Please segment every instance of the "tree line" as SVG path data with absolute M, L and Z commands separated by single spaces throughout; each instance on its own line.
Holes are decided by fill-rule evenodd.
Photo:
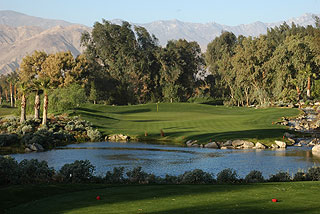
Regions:
M 42 117 L 42 123 L 46 125 L 48 105 L 51 94 L 59 94 L 62 89 L 83 90 L 84 98 L 94 103 L 116 104 L 120 105 L 153 102 L 184 102 L 200 98 L 211 99 L 216 98 L 224 100 L 225 104 L 243 106 L 256 105 L 267 106 L 279 102 L 295 102 L 301 99 L 320 98 L 319 68 L 320 64 L 320 35 L 319 20 L 316 16 L 316 26 L 301 27 L 294 24 L 290 26 L 285 23 L 277 27 L 269 29 L 266 35 L 255 37 L 236 36 L 230 32 L 224 32 L 209 43 L 206 52 L 202 53 L 199 45 L 195 42 L 189 42 L 182 39 L 169 41 L 165 47 L 159 46 L 158 39 L 144 28 L 139 26 L 132 27 L 127 21 L 121 25 L 113 24 L 105 20 L 95 23 L 91 33 L 85 31 L 81 38 L 81 44 L 85 49 L 84 53 L 74 58 L 70 52 L 62 52 L 50 54 L 41 51 L 37 51 L 23 58 L 19 70 L 10 74 L 0 76 L 0 105 L 3 99 L 13 107 L 17 102 L 17 96 L 21 101 L 21 121 L 25 121 L 27 97 L 33 94 L 34 104 L 33 112 L 35 118 L 40 118 L 40 94 L 43 98 Z M 56 97 L 52 99 L 59 103 L 60 98 Z

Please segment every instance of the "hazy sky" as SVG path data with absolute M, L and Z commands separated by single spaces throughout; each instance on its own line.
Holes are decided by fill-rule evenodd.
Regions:
M 247 24 L 257 21 L 268 22 L 273 22 L 282 21 L 292 17 L 300 16 L 305 13 L 313 13 L 320 14 L 320 0 L 0 0 L 0 10 L 12 10 L 34 16 L 56 19 L 61 19 L 71 22 L 84 24 L 90 26 L 96 21 L 101 21 L 102 18 L 109 20 L 114 19 L 121 19 L 137 23 L 143 23 L 161 20 L 178 19 L 183 21 L 203 23 L 210 22 L 216 22 L 220 24 L 230 25 Z

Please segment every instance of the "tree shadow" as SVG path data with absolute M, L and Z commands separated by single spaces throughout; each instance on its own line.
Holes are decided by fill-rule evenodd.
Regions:
M 114 114 L 129 114 L 140 113 L 149 112 L 152 110 L 145 108 L 143 109 L 137 109 L 125 111 L 119 112 L 114 112 Z
M 82 111 L 94 113 L 103 113 L 103 112 L 98 110 L 87 108 L 81 107 L 77 107 L 79 108 L 75 108 L 75 110 L 80 111 Z
M 268 195 L 273 195 L 276 184 L 268 183 L 270 184 L 240 185 L 139 185 L 107 186 L 105 188 L 55 196 L 40 200 L 20 206 L 20 209 L 26 211 L 23 213 L 63 213 L 84 208 L 87 210 L 98 208 L 105 213 L 115 213 L 110 206 L 114 205 L 117 206 L 122 204 L 122 208 L 127 204 L 131 206 L 137 202 L 137 209 L 135 213 L 150 213 L 154 214 L 175 213 L 206 213 L 219 213 L 223 214 L 227 213 L 236 214 L 259 213 L 269 213 L 273 214 L 282 213 L 316 213 L 320 207 L 315 201 L 316 206 L 309 207 L 302 205 L 304 202 L 296 206 L 292 201 L 293 198 L 287 198 L 286 202 L 272 203 Z M 145 210 L 139 212 L 138 208 L 145 205 L 144 200 L 154 200 L 155 206 L 159 206 L 159 211 L 152 212 Z M 248 192 L 252 191 L 260 195 L 261 198 L 250 195 L 243 195 Z M 209 203 L 204 203 L 197 198 L 199 194 L 205 194 L 199 199 L 209 201 Z M 177 206 L 171 203 L 180 203 L 181 198 L 184 204 Z M 101 196 L 101 202 L 94 199 L 97 195 Z M 124 213 L 119 206 L 116 213 Z M 15 209 L 7 213 L 14 213 Z M 203 199 L 207 196 L 210 198 Z M 176 202 L 172 201 L 177 198 Z M 170 206 L 165 206 L 170 203 Z
M 91 118 L 97 118 L 106 119 L 119 121 L 120 120 L 112 117 L 110 117 L 106 116 L 97 114 L 92 114 L 87 112 L 83 112 L 82 111 L 81 116 L 83 116 Z

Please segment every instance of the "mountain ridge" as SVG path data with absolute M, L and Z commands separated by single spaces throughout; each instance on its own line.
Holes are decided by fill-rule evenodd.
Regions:
M 51 53 L 70 50 L 75 57 L 83 51 L 83 47 L 80 47 L 80 38 L 83 31 L 91 31 L 91 28 L 84 25 L 71 23 L 63 20 L 46 19 L 27 15 L 22 13 L 6 10 L 0 11 L 0 73 L 8 73 L 18 68 L 22 58 L 28 54 L 32 54 L 33 50 L 39 50 Z M 201 23 L 184 22 L 177 19 L 169 20 L 160 20 L 147 23 L 136 23 L 128 22 L 132 25 L 137 25 L 145 27 L 148 31 L 156 36 L 159 40 L 160 45 L 165 46 L 168 40 L 180 39 L 181 38 L 190 41 L 197 41 L 204 52 L 208 43 L 221 34 L 222 31 L 228 31 L 233 32 L 236 36 L 240 35 L 249 36 L 258 36 L 267 32 L 267 29 L 277 26 L 285 22 L 289 24 L 293 22 L 300 26 L 314 25 L 314 14 L 306 13 L 301 16 L 291 18 L 286 21 L 282 21 L 271 23 L 266 23 L 259 21 L 248 24 L 244 24 L 233 26 L 224 25 L 215 22 Z M 110 23 L 121 24 L 123 20 L 119 19 L 110 20 Z

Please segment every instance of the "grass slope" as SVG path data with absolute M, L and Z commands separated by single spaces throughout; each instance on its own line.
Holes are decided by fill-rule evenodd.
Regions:
M 210 139 L 214 141 L 220 140 L 237 139 L 249 139 L 255 141 L 270 142 L 277 138 L 282 138 L 285 127 L 277 125 L 273 125 L 272 122 L 281 120 L 279 119 L 284 116 L 289 117 L 295 116 L 299 114 L 299 110 L 295 109 L 281 108 L 272 108 L 260 109 L 236 107 L 213 106 L 201 104 L 179 103 L 160 103 L 158 113 L 156 104 L 150 104 L 131 106 L 123 106 L 85 105 L 73 111 L 72 115 L 81 115 L 82 118 L 90 121 L 105 134 L 125 134 L 136 137 L 141 140 L 165 140 L 178 142 L 182 142 L 188 139 L 198 140 L 200 142 L 208 142 Z M 160 130 L 163 130 L 166 136 L 160 138 Z M 144 137 L 146 131 L 148 136 Z
M 0 117 L 11 115 L 14 115 L 17 110 L 17 108 L 13 108 L 6 106 L 0 106 Z
M 307 214 L 319 213 L 320 203 L 320 199 L 318 195 L 320 188 L 320 182 L 290 182 L 286 183 L 268 183 L 245 185 L 154 185 L 132 186 L 105 186 L 105 188 L 96 189 L 96 185 L 90 190 L 68 193 L 70 189 L 64 194 L 56 195 L 56 191 L 53 188 L 47 189 L 53 192 L 53 197 L 47 197 L 52 193 L 48 191 L 46 198 L 38 196 L 38 201 L 33 196 L 33 201 L 25 204 L 21 204 L 5 213 L 22 213 L 29 214 L 57 213 L 80 214 L 93 213 L 97 214 L 102 213 L 149 213 L 156 214 L 173 213 L 192 214 L 196 213 L 239 214 L 257 213 L 262 214 L 266 213 L 270 214 L 287 213 L 293 214 L 298 213 L 309 213 Z M 12 186 L 5 190 L 0 189 L 1 196 L 10 197 L 5 193 L 19 187 Z M 37 195 L 38 187 L 34 185 L 33 194 Z M 271 202 L 272 197 L 278 199 L 278 203 Z M 95 199 L 97 195 L 102 196 L 100 201 Z M 20 194 L 15 199 L 19 201 Z

